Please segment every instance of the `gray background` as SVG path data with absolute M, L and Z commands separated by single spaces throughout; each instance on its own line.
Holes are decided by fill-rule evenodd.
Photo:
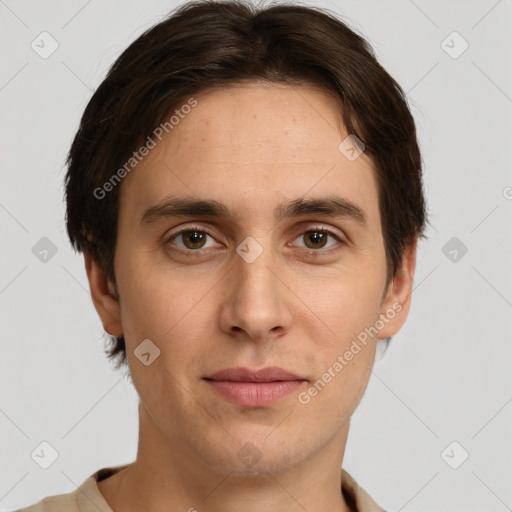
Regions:
M 391 511 L 512 511 L 512 409 L 511 344 L 512 282 L 511 259 L 512 191 L 511 155 L 512 141 L 512 0 L 452 1 L 338 1 L 314 3 L 341 13 L 349 24 L 368 38 L 382 64 L 406 91 L 417 123 L 425 165 L 425 184 L 432 225 L 427 232 L 430 239 L 419 247 L 417 270 L 410 317 L 382 360 L 377 362 L 365 396 L 354 415 L 343 465 L 380 505 Z M 3 244 L 0 253 L 1 356 L 0 365 L 0 509 L 13 510 L 52 494 L 71 492 L 98 468 L 131 462 L 136 456 L 138 423 L 135 392 L 121 374 L 111 370 L 103 354 L 103 330 L 90 298 L 82 257 L 73 253 L 65 234 L 63 195 L 64 159 L 86 103 L 119 53 L 144 30 L 161 19 L 177 2 L 92 1 L 58 1 L 48 2 L 0 0 L 0 149 L 1 153 L 0 226 Z M 43 440 L 51 444 L 60 456 L 47 470 L 39 467 L 30 456 Z M 59 43 L 56 51 L 44 60 L 30 46 L 46 30 Z M 31 250 L 44 236 L 51 240 L 58 252 L 43 263 Z M 470 456 L 457 470 L 449 466 L 460 462 L 465 449 Z M 470 45 L 457 59 L 464 44 L 455 31 Z

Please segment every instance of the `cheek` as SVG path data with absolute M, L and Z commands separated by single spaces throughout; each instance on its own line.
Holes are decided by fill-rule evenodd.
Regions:
M 161 379 L 162 391 L 176 385 L 173 376 L 181 382 L 187 375 L 197 373 L 196 367 L 201 358 L 201 354 L 208 354 L 214 313 L 212 298 L 217 291 L 211 277 L 185 279 L 183 273 L 163 271 L 159 265 L 142 264 L 139 259 L 138 265 L 134 262 L 120 269 L 120 294 L 122 298 L 121 314 L 127 350 L 131 355 L 133 369 L 132 373 L 134 382 L 139 381 L 143 385 L 147 375 L 148 380 Z M 134 353 L 141 342 L 148 338 L 160 351 L 154 367 L 141 364 Z
M 347 420 L 359 402 L 367 386 L 374 362 L 376 343 L 371 340 L 366 343 L 361 342 L 356 338 L 350 336 L 344 339 L 338 339 L 336 344 L 318 351 L 321 356 L 321 362 L 318 366 L 318 372 L 315 378 L 299 397 L 299 403 L 317 408 L 326 419 L 329 417 L 335 423 L 343 422 Z
M 120 271 L 119 282 L 127 284 L 119 290 L 122 300 L 121 314 L 123 323 L 128 361 L 133 382 L 141 399 L 156 416 L 163 418 L 168 414 L 168 407 L 193 407 L 193 400 L 183 389 L 183 384 L 190 375 L 194 375 L 199 353 L 204 350 L 206 328 L 210 324 L 200 299 L 205 293 L 202 287 L 186 286 L 176 278 L 171 279 L 161 274 L 157 268 L 147 267 L 148 271 L 143 273 L 141 265 L 135 272 L 136 265 L 124 267 L 124 274 Z M 148 366 L 139 357 L 142 352 L 139 347 L 146 338 L 158 348 L 156 349 L 149 343 L 150 358 L 158 354 Z
M 307 299 L 303 301 L 308 305 L 311 327 L 317 325 L 317 330 L 321 327 L 326 334 L 322 344 L 335 349 L 342 349 L 350 337 L 355 337 L 368 326 L 372 325 L 379 316 L 380 308 L 380 297 L 384 284 L 381 280 L 381 276 L 374 273 L 368 267 L 366 272 L 355 272 L 339 273 L 323 280 L 319 287 L 320 281 L 316 281 L 315 287 L 305 286 L 299 294 Z
M 341 408 L 335 407 L 333 414 L 339 414 L 357 404 L 365 389 L 373 366 L 377 338 L 369 335 L 368 330 L 379 319 L 379 303 L 380 291 L 375 284 L 375 280 L 350 280 L 345 276 L 343 282 L 339 277 L 336 285 L 331 282 L 328 292 L 316 295 L 311 308 L 318 315 L 309 314 L 310 339 L 315 346 L 313 350 L 318 359 L 316 380 L 308 393 L 312 401 L 316 400 L 318 404 L 339 404 Z M 304 397 L 306 402 L 309 397 Z
M 369 380 L 374 355 L 373 346 L 369 345 L 362 348 L 361 352 L 355 355 L 351 361 L 342 362 L 338 361 L 339 365 L 334 364 L 321 377 L 322 381 L 327 380 L 329 381 L 323 391 L 319 392 L 318 398 L 319 398 L 318 406 L 325 410 L 333 409 L 333 414 L 337 420 L 342 421 L 348 419 L 352 414 L 363 396 Z
M 182 272 L 172 269 L 169 262 L 162 256 L 143 252 L 137 253 L 133 251 L 130 257 L 120 261 L 118 270 L 119 292 L 122 299 L 121 304 L 121 312 L 123 324 L 132 333 L 146 337 L 165 338 L 167 333 L 179 328 L 181 323 L 189 321 L 190 314 L 194 314 L 198 304 L 208 291 L 207 281 L 199 277 L 192 279 L 185 279 Z

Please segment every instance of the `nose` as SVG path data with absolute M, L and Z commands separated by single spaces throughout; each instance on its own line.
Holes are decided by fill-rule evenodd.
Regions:
M 281 336 L 287 332 L 290 328 L 292 317 L 290 302 L 292 293 L 285 283 L 282 262 L 271 249 L 265 249 L 254 261 L 250 262 L 237 254 L 234 256 L 233 267 L 226 277 L 220 319 L 222 330 L 232 336 L 242 338 L 248 338 L 253 341 L 260 341 Z

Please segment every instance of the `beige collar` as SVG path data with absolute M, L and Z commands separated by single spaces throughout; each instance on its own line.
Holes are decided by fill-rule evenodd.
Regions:
M 98 489 L 97 482 L 106 478 L 120 471 L 131 464 L 124 464 L 126 465 L 102 468 L 88 478 L 73 494 L 76 494 L 78 509 L 82 512 L 113 512 L 112 510 Z M 349 506 L 356 512 L 385 512 L 354 479 L 347 471 L 341 468 L 342 484 L 342 492 Z

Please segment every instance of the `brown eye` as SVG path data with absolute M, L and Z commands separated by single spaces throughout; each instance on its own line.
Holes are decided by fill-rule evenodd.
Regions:
M 216 243 L 211 243 L 209 246 L 205 245 L 207 242 L 207 238 L 211 238 L 213 241 L 213 237 L 203 230 L 193 228 L 180 231 L 171 236 L 166 242 L 174 245 L 182 250 L 194 251 L 203 248 L 214 247 Z
M 328 238 L 328 234 L 324 232 L 314 231 L 309 231 L 304 234 L 304 239 L 307 247 L 313 249 L 323 248 L 327 242 Z
M 203 247 L 206 239 L 207 235 L 199 231 L 194 230 L 192 231 L 185 231 L 180 234 L 181 239 L 186 247 L 191 249 L 195 249 Z
M 343 244 L 343 242 L 339 236 L 329 230 L 319 228 L 315 228 L 302 233 L 296 240 L 303 241 L 304 245 L 298 244 L 301 247 L 308 249 L 312 252 L 321 252 L 320 249 L 328 249 L 335 246 L 337 241 L 339 246 Z M 329 239 L 332 239 L 333 243 L 329 245 Z

